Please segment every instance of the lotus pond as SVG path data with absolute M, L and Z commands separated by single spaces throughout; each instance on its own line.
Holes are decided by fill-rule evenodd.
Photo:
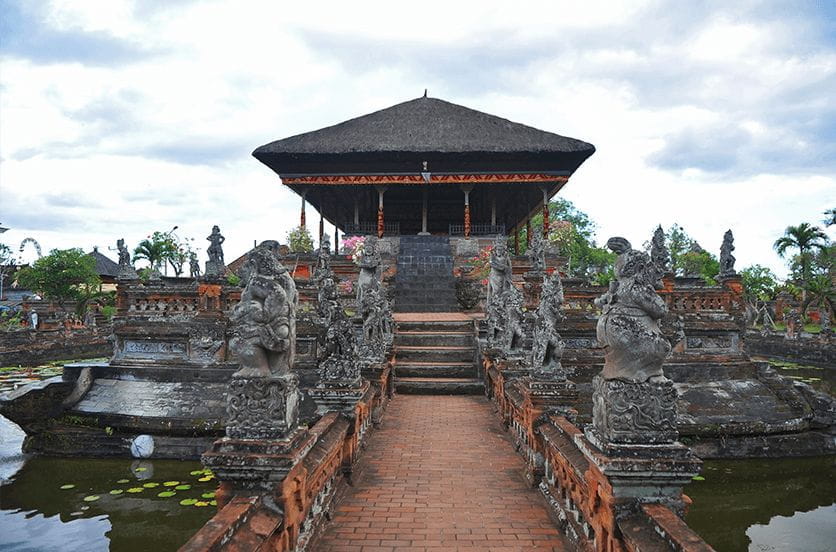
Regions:
M 19 453 L 23 434 L 14 424 L 0 416 L 0 551 L 96 551 L 100 550 L 160 552 L 179 549 L 216 511 L 214 495 L 217 483 L 212 474 L 196 462 L 154 460 L 57 458 L 27 457 Z

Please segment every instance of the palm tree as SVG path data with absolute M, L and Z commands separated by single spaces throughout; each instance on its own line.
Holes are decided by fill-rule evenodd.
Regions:
M 788 250 L 797 249 L 798 253 L 797 257 L 801 268 L 802 292 L 803 296 L 802 301 L 806 304 L 807 283 L 810 275 L 810 264 L 814 248 L 822 249 L 826 247 L 828 238 L 826 234 L 816 226 L 804 222 L 796 226 L 790 226 L 786 228 L 784 235 L 776 240 L 773 245 L 776 252 L 783 258 Z
M 146 259 L 150 264 L 152 269 L 159 269 L 160 264 L 165 261 L 168 255 L 168 246 L 165 242 L 153 239 L 146 239 L 139 242 L 134 251 L 134 259 Z

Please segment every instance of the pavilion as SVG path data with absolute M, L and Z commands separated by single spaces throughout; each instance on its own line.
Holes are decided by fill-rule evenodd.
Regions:
M 275 141 L 257 148 L 252 155 L 279 175 L 283 183 L 302 197 L 301 225 L 305 226 L 304 209 L 307 201 L 320 212 L 320 236 L 323 218 L 346 234 L 408 235 L 413 234 L 462 235 L 517 234 L 541 209 L 544 216 L 544 232 L 549 230 L 548 202 L 566 183 L 572 174 L 595 150 L 593 145 L 434 98 L 425 96 L 328 127 Z

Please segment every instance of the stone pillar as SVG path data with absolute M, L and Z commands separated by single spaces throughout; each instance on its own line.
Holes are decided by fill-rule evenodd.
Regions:
M 386 190 L 386 186 L 376 186 L 378 193 L 378 203 L 377 226 L 377 237 L 381 239 L 384 235 L 384 230 L 385 226 L 384 219 L 384 194 Z

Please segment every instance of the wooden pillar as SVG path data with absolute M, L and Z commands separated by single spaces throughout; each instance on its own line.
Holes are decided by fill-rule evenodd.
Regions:
M 339 254 L 339 230 L 337 226 L 335 224 L 335 230 L 334 249 L 334 253 L 335 255 Z
M 519 227 L 518 227 L 514 229 L 514 253 L 515 255 L 519 255 Z
M 385 227 L 384 218 L 384 193 L 386 190 L 386 186 L 376 186 L 378 193 L 378 204 L 377 227 L 377 234 L 378 238 L 382 238 L 384 235 L 384 225 Z
M 419 235 L 428 235 L 427 225 L 428 209 L 428 192 L 425 187 L 422 191 L 422 229 Z
M 359 227 L 359 205 L 358 201 L 357 196 L 355 193 L 354 202 L 354 219 L 353 219 L 355 226 Z
M 526 220 L 526 248 L 530 247 L 531 241 L 531 222 L 530 218 Z
M 547 239 L 549 231 L 550 224 L 549 217 L 549 203 L 548 188 L 545 186 L 542 187 L 543 197 L 543 237 Z
M 321 248 L 324 234 L 324 219 L 321 211 L 320 209 L 319 230 L 318 228 L 319 240 L 319 245 Z M 322 207 L 320 204 L 320 208 Z
M 491 224 L 492 226 L 496 226 L 496 192 L 492 190 L 491 197 Z
M 305 212 L 306 202 L 306 198 L 307 190 L 304 190 L 301 194 L 301 200 L 300 223 L 300 228 L 305 228 L 306 224 L 306 216 Z
M 471 231 L 471 219 L 470 215 L 469 194 L 473 190 L 473 185 L 466 185 L 461 187 L 464 193 L 464 235 L 466 239 L 469 239 Z

